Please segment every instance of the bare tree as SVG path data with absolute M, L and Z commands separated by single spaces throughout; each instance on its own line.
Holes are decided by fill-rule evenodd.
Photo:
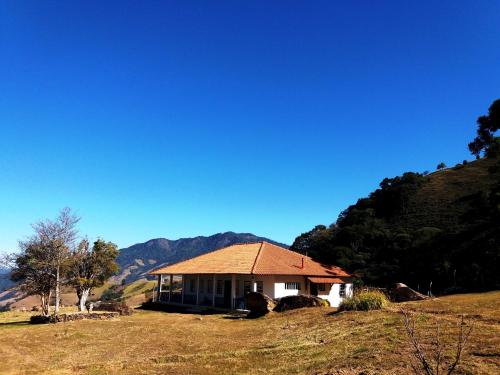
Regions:
M 57 315 L 59 313 L 62 278 L 64 269 L 67 264 L 78 233 L 76 227 L 76 225 L 80 219 L 72 213 L 70 208 L 63 208 L 60 212 L 58 217 L 54 220 L 46 219 L 32 225 L 36 233 L 27 243 L 38 243 L 46 254 L 45 258 L 52 277 L 54 277 L 55 301 L 54 313 Z
M 436 326 L 435 337 L 432 346 L 432 350 L 433 354 L 428 353 L 423 347 L 418 337 L 415 325 L 415 319 L 411 317 L 409 312 L 401 308 L 400 310 L 403 317 L 403 321 L 406 332 L 413 351 L 413 356 L 417 363 L 410 361 L 413 371 L 417 374 L 436 375 L 445 374 L 449 375 L 454 372 L 461 359 L 463 352 L 473 328 L 473 324 L 467 325 L 464 320 L 464 316 L 462 314 L 459 326 L 459 330 L 457 340 L 457 345 L 453 361 L 449 364 L 445 363 L 443 354 L 444 348 L 441 339 L 441 334 L 440 323 L 436 319 Z

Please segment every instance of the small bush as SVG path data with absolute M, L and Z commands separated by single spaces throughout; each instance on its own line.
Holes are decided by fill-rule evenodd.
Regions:
M 38 315 L 34 315 L 30 317 L 30 323 L 33 324 L 45 324 L 50 323 L 51 319 L 51 317 L 49 316 Z
M 351 311 L 362 311 L 377 310 L 385 307 L 388 303 L 387 297 L 382 293 L 378 291 L 365 291 L 351 297 L 344 299 L 339 307 L 340 310 Z

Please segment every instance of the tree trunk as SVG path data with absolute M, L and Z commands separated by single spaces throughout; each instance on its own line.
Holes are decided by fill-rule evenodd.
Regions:
M 55 294 L 55 301 L 54 314 L 57 316 L 59 312 L 60 298 L 60 268 L 58 265 L 56 272 Z
M 90 294 L 90 289 L 86 288 L 81 290 L 78 297 L 79 297 L 79 310 L 80 312 L 84 312 L 86 309 L 86 303 L 88 298 Z
M 50 292 L 46 294 L 45 293 L 40 295 L 41 303 L 42 315 L 45 316 L 50 316 L 50 302 L 51 294 Z
M 76 291 L 78 303 L 77 304 L 78 308 L 80 312 L 83 311 L 81 307 L 82 291 L 83 290 L 79 287 L 76 287 Z

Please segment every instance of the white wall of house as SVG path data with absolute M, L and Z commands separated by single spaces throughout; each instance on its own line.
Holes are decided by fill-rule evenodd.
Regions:
M 330 284 L 326 284 L 325 291 L 320 291 L 318 287 L 318 297 L 328 300 L 332 307 L 338 307 L 342 301 L 344 297 L 340 296 L 340 284 L 332 284 L 330 288 Z M 353 288 L 353 284 L 347 283 L 349 284 L 345 284 L 345 297 L 349 297 L 352 296 Z
M 306 279 L 302 276 L 285 276 L 279 275 L 275 276 L 274 283 L 274 289 L 272 298 L 281 298 L 286 296 L 290 296 L 302 294 L 307 294 L 306 285 Z M 299 289 L 292 288 L 294 289 L 287 288 L 287 284 L 289 288 L 291 283 L 298 283 Z

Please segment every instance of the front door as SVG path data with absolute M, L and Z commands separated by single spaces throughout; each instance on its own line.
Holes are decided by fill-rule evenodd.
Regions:
M 232 284 L 231 280 L 225 280 L 224 283 L 224 307 L 229 308 L 231 308 L 231 297 L 232 291 L 231 284 Z
M 310 284 L 310 288 L 311 292 L 310 292 L 312 296 L 317 296 L 318 294 L 318 287 L 316 283 L 311 282 Z

